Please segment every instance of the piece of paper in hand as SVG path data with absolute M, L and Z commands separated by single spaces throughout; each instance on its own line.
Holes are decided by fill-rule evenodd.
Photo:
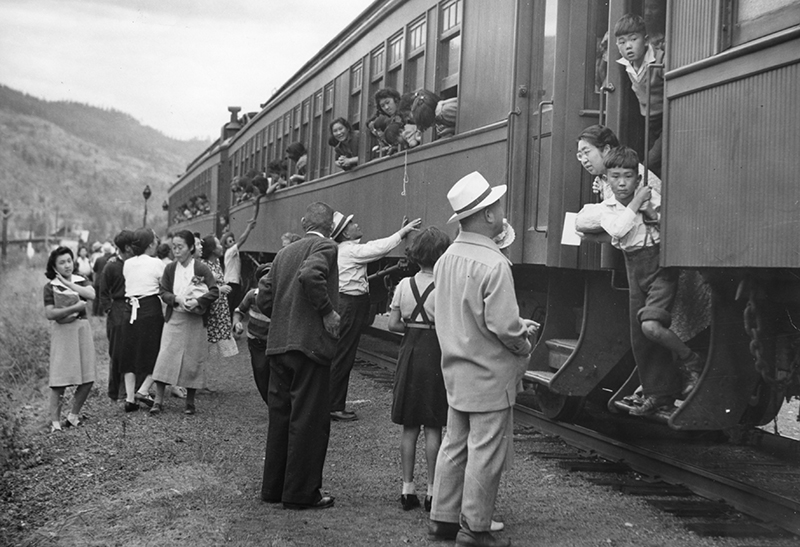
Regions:
M 562 245 L 576 246 L 580 246 L 581 243 L 581 239 L 576 229 L 576 223 L 577 213 L 569 212 L 565 212 L 561 242 Z

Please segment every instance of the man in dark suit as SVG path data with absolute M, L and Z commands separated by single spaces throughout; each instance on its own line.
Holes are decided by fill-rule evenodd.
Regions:
M 272 318 L 267 347 L 270 364 L 270 377 L 268 397 L 269 422 L 261 497 L 268 503 L 282 503 L 286 509 L 321 509 L 333 506 L 334 497 L 321 495 L 322 473 L 330 434 L 329 391 L 331 361 L 335 353 L 340 319 L 337 312 L 338 290 L 337 245 L 329 238 L 333 223 L 333 211 L 326 203 L 316 202 L 308 206 L 302 221 L 306 236 L 279 251 L 268 274 L 260 280 L 256 304 L 263 313 Z

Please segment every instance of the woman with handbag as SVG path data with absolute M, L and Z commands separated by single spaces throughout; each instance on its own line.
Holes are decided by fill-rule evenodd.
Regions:
M 172 248 L 175 261 L 167 265 L 161 280 L 160 295 L 166 306 L 165 323 L 158 355 L 153 373 L 156 387 L 155 403 L 150 410 L 151 415 L 159 414 L 163 409 L 164 394 L 166 385 L 179 385 L 187 389 L 185 414 L 195 414 L 195 398 L 196 390 L 204 387 L 204 366 L 208 356 L 207 331 L 208 311 L 211 305 L 219 296 L 219 290 L 211 270 L 204 263 L 194 259 L 195 237 L 190 231 L 182 230 L 173 235 Z

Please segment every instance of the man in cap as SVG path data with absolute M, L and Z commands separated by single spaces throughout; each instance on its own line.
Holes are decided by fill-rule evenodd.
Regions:
M 502 253 L 493 239 L 503 232 L 505 185 L 492 188 L 480 173 L 474 171 L 457 182 L 446 195 L 455 212 L 447 223 L 459 221 L 462 231 L 434 267 L 437 332 L 442 351 L 442 367 L 449 407 L 446 433 L 437 458 L 429 532 L 430 539 L 456 539 L 456 546 L 509 546 L 511 540 L 495 538 L 491 533 L 493 512 L 502 471 L 512 454 L 512 412 L 518 386 L 526 369 L 532 347 L 531 340 L 538 324 L 520 317 L 509 260 Z
M 354 412 L 345 410 L 345 405 L 349 380 L 362 330 L 367 326 L 366 321 L 369 317 L 370 302 L 367 275 L 367 264 L 384 257 L 401 243 L 406 236 L 420 226 L 421 222 L 419 218 L 407 223 L 399 230 L 390 236 L 365 243 L 360 243 L 363 233 L 359 225 L 352 221 L 353 215 L 345 216 L 338 212 L 334 212 L 334 226 L 331 236 L 339 245 L 338 258 L 339 280 L 339 311 L 341 322 L 337 347 L 331 370 L 331 419 L 338 421 L 350 421 L 358 419 Z

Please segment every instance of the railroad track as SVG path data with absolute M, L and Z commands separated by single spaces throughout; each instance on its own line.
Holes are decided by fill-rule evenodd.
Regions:
M 778 529 L 800 536 L 800 499 L 796 487 L 800 480 L 800 442 L 770 434 L 757 429 L 749 432 L 743 444 L 721 443 L 718 435 L 675 432 L 653 422 L 623 416 L 598 418 L 598 413 L 586 413 L 577 425 L 552 421 L 528 404 L 516 404 L 515 420 L 518 424 L 531 427 L 545 434 L 555 436 L 579 450 L 616 464 L 623 464 L 637 473 L 668 484 L 685 488 L 697 495 L 712 501 L 723 501 L 737 511 L 763 522 L 765 531 Z M 394 371 L 397 340 L 382 334 L 378 337 L 365 336 L 358 357 L 382 368 Z M 523 403 L 531 398 L 521 396 Z

